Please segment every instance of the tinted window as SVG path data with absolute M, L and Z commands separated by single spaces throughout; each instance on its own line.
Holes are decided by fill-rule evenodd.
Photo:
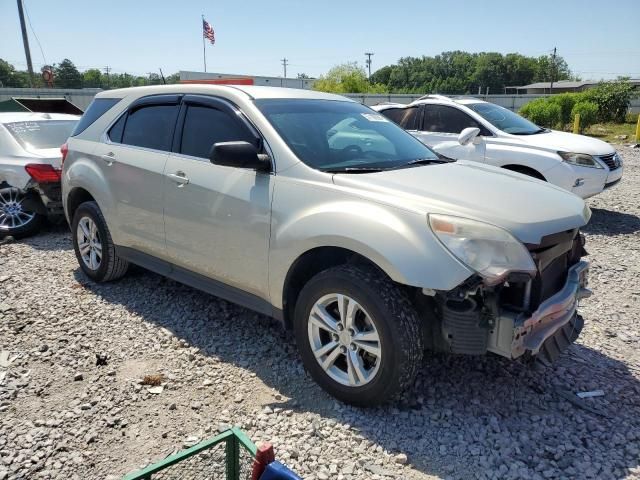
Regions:
M 175 105 L 151 105 L 129 112 L 123 134 L 122 143 L 124 144 L 166 151 L 170 151 L 174 128 L 179 106 Z
M 109 139 L 113 142 L 118 143 L 122 143 L 122 137 L 124 129 L 124 123 L 125 125 L 127 115 L 125 114 L 121 116 L 118 120 L 111 128 L 108 133 Z
M 77 120 L 49 120 L 45 121 L 30 121 L 6 123 L 5 126 L 22 147 L 26 149 L 37 149 L 58 148 L 65 143 L 74 128 L 77 124 Z
M 181 144 L 180 153 L 197 157 L 208 158 L 211 148 L 215 143 L 233 141 L 247 141 L 255 144 L 255 139 L 239 121 L 223 111 L 208 107 L 192 105 L 188 107 L 185 118 Z
M 257 106 L 275 128 L 297 157 L 311 167 L 330 172 L 343 172 L 398 168 L 411 165 L 417 160 L 438 160 L 438 156 L 423 144 L 390 120 L 367 107 L 355 102 L 307 99 L 303 100 L 285 99 L 265 99 L 255 101 Z
M 419 110 L 419 107 L 410 107 L 406 108 L 393 108 L 384 110 L 379 113 L 381 113 L 405 129 L 412 130 L 417 128 L 417 123 L 416 123 Z
M 120 101 L 120 99 L 114 98 L 96 98 L 91 103 L 70 136 L 75 136 L 81 133 L 111 108 Z
M 442 105 L 424 105 L 423 131 L 446 133 L 452 133 L 459 134 L 463 129 L 471 127 L 483 130 L 479 124 L 468 115 L 456 108 Z
M 526 135 L 542 133 L 546 130 L 540 127 L 526 119 L 507 109 L 497 105 L 488 103 L 476 103 L 468 105 L 469 107 L 493 125 L 504 132 L 516 135 Z

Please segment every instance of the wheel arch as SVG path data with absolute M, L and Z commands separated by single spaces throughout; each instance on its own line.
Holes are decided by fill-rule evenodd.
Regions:
M 83 203 L 89 201 L 96 201 L 93 195 L 89 191 L 82 187 L 73 187 L 69 193 L 66 198 L 65 207 L 65 214 L 70 225 L 73 220 L 74 214 L 78 207 Z
M 526 175 L 545 181 L 547 180 L 543 174 L 534 168 L 522 165 L 514 164 L 507 164 L 500 167 L 502 168 L 519 173 Z
M 323 271 L 333 267 L 345 264 L 357 264 L 367 266 L 376 270 L 382 275 L 389 277 L 382 267 L 363 255 L 347 248 L 332 246 L 314 247 L 299 255 L 289 268 L 286 275 L 282 292 L 282 320 L 287 329 L 292 329 L 294 312 L 297 300 L 305 284 L 314 276 Z

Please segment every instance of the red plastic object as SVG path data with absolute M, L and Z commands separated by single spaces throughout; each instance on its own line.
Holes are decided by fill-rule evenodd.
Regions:
M 259 446 L 257 450 L 256 457 L 253 464 L 251 480 L 259 480 L 265 469 L 267 465 L 275 460 L 275 455 L 273 447 L 270 443 L 264 443 Z
M 25 166 L 25 169 L 30 176 L 38 183 L 53 183 L 61 181 L 61 171 L 57 169 L 53 168 L 53 166 L 49 164 L 29 164 Z
M 63 165 L 65 160 L 68 153 L 68 145 L 69 144 L 65 143 L 60 147 L 60 149 L 62 156 L 61 164 Z

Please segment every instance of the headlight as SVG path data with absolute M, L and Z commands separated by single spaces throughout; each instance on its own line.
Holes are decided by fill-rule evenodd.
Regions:
M 592 156 L 587 154 L 565 152 L 558 152 L 559 156 L 566 162 L 577 166 L 601 169 L 605 168 Z
M 536 273 L 537 269 L 530 254 L 523 244 L 505 230 L 489 224 L 469 219 L 447 215 L 429 214 L 428 218 L 431 229 L 447 249 L 459 260 L 484 278 L 486 284 L 491 285 L 497 284 L 511 272 L 527 272 L 533 277 Z

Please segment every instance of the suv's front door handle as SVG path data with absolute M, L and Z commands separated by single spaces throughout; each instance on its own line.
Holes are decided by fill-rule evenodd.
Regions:
M 110 152 L 106 154 L 101 156 L 101 159 L 105 162 L 106 162 L 108 166 L 110 166 L 116 161 L 115 156 L 116 155 L 112 152 Z
M 189 183 L 189 178 L 187 178 L 184 172 L 179 171 L 174 173 L 166 175 L 168 176 L 168 177 L 178 184 L 179 187 L 183 186 Z

